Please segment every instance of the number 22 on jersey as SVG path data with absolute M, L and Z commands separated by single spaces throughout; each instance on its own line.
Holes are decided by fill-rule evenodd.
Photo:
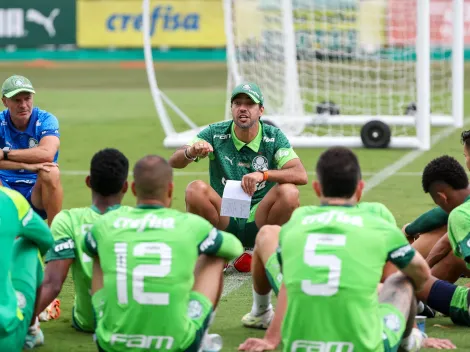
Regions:
M 160 264 L 142 264 L 138 265 L 132 270 L 131 279 L 131 286 L 132 296 L 135 301 L 144 305 L 169 305 L 169 293 L 144 292 L 144 281 L 145 277 L 161 278 L 166 276 L 171 272 L 172 256 L 172 251 L 171 247 L 164 243 L 148 242 L 144 242 L 134 245 L 132 252 L 132 256 L 137 258 L 149 255 L 160 255 Z M 117 287 L 118 302 L 121 304 L 128 304 L 128 267 L 127 263 L 128 253 L 128 243 L 120 242 L 115 244 L 114 251 L 116 255 Z
M 319 254 L 316 252 L 319 245 L 324 246 L 334 246 L 336 247 L 345 246 L 346 242 L 346 235 L 328 234 L 320 234 L 316 233 L 308 235 L 303 256 L 304 263 L 312 267 L 327 267 L 329 271 L 327 283 L 321 284 L 314 284 L 309 280 L 302 280 L 301 285 L 302 291 L 306 294 L 312 296 L 333 296 L 339 291 L 342 262 L 335 254 Z

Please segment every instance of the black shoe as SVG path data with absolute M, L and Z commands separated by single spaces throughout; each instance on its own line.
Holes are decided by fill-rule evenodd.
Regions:
M 428 318 L 434 318 L 436 315 L 436 311 L 429 307 L 428 305 L 424 304 L 424 308 L 423 312 L 419 313 L 418 315 L 424 316 Z

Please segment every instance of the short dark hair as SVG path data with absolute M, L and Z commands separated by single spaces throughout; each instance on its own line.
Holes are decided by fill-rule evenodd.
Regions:
M 467 147 L 470 147 L 470 130 L 466 130 L 461 133 L 461 143 Z
M 467 188 L 469 183 L 467 175 L 461 164 L 454 158 L 447 155 L 445 155 L 434 159 L 425 166 L 422 177 L 422 186 L 425 193 L 429 193 L 431 186 L 436 183 L 444 183 L 456 190 Z
M 128 177 L 129 171 L 129 162 L 125 155 L 117 149 L 111 148 L 105 148 L 105 149 L 98 151 L 93 157 L 91 161 L 90 172 L 90 179 L 91 187 L 94 191 L 103 196 L 107 196 L 114 195 L 120 192 L 124 184 Z
M 356 155 L 350 149 L 343 147 L 332 147 L 321 154 L 316 166 L 316 173 L 322 188 L 322 192 L 325 197 L 348 198 L 352 197 L 356 190 L 358 183 L 361 179 L 361 172 L 359 162 Z

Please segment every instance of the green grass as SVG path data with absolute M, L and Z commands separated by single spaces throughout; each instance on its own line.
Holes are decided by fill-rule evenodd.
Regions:
M 98 149 L 106 147 L 117 147 L 127 155 L 132 163 L 146 154 L 159 154 L 168 158 L 173 151 L 162 147 L 164 135 L 156 115 L 148 87 L 145 71 L 141 69 L 126 69 L 101 64 L 95 67 L 82 65 L 84 67 L 46 69 L 0 66 L 0 72 L 3 77 L 15 73 L 24 74 L 32 80 L 37 90 L 36 105 L 53 113 L 60 119 L 61 147 L 59 160 L 64 188 L 64 208 L 87 206 L 91 202 L 89 190 L 84 186 L 84 176 L 70 175 L 66 171 L 88 169 L 91 157 Z M 200 125 L 222 119 L 225 107 L 225 93 L 226 71 L 222 64 L 175 64 L 157 66 L 157 73 L 160 85 L 172 99 Z M 419 176 L 395 175 L 368 193 L 363 200 L 383 202 L 390 208 L 401 225 L 433 206 L 431 198 L 422 192 Z M 261 336 L 264 332 L 245 329 L 240 324 L 240 318 L 251 308 L 251 286 L 247 281 L 242 287 L 222 299 L 215 322 L 210 331 L 223 335 L 225 351 L 235 351 L 237 346 L 249 336 Z M 62 314 L 59 320 L 42 324 L 47 343 L 39 351 L 77 351 L 84 352 L 97 350 L 90 335 L 78 333 L 71 328 L 71 310 L 73 303 L 73 284 L 69 277 L 60 295 Z M 463 161 L 462 151 L 459 142 L 459 130 L 455 132 L 401 171 L 419 173 L 430 159 L 445 153 L 452 155 Z M 403 150 L 371 150 L 359 149 L 357 153 L 367 177 L 397 160 L 407 152 Z M 431 336 L 451 338 L 461 351 L 470 351 L 470 340 L 465 337 L 465 329 L 453 326 L 448 318 L 428 320 L 427 331 Z M 196 178 L 207 180 L 207 164 L 202 162 L 190 166 L 186 171 L 200 171 L 202 176 L 177 175 L 174 203 L 175 208 L 184 210 L 184 190 L 187 184 Z M 298 153 L 312 178 L 314 165 L 322 149 L 298 149 Z M 301 204 L 317 203 L 309 185 L 301 187 Z M 124 204 L 133 204 L 133 198 L 127 194 Z M 179 130 L 187 129 L 183 123 L 177 123 L 175 127 Z M 466 105 L 465 110 L 469 116 L 470 106 Z M 434 327 L 435 323 L 446 327 Z

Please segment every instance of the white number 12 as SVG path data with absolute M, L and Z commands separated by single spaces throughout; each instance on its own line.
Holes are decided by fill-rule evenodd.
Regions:
M 323 255 L 315 253 L 316 249 L 318 245 L 335 246 L 345 246 L 346 242 L 346 236 L 342 235 L 324 234 L 310 234 L 307 239 L 307 242 L 304 251 L 304 262 L 312 267 L 329 267 L 328 282 L 324 284 L 314 284 L 309 280 L 302 280 L 301 285 L 302 291 L 306 294 L 312 296 L 331 296 L 337 293 L 339 288 L 342 262 L 336 255 Z
M 144 292 L 144 277 L 165 277 L 171 272 L 172 254 L 171 247 L 164 243 L 147 242 L 143 242 L 136 245 L 133 249 L 133 257 L 143 257 L 148 254 L 156 255 L 160 255 L 160 264 L 145 264 L 137 265 L 132 271 L 132 291 L 133 299 L 141 304 L 148 305 L 169 305 L 169 293 Z M 127 269 L 127 251 L 128 243 L 115 243 L 114 251 L 116 255 L 117 287 L 118 302 L 121 304 L 128 304 Z

